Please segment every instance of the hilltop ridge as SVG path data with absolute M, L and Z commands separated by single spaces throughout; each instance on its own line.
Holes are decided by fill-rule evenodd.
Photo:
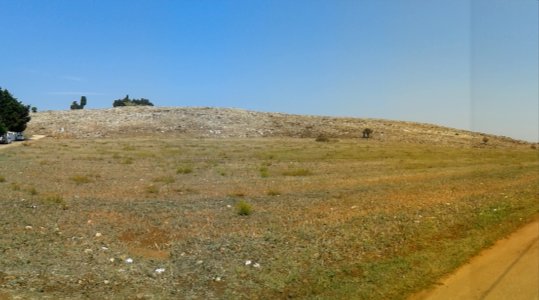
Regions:
M 211 138 L 244 137 L 294 137 L 313 138 L 322 135 L 332 138 L 359 138 L 364 128 L 371 128 L 374 132 L 372 140 L 385 141 L 463 145 L 480 144 L 484 135 L 489 138 L 488 144 L 493 146 L 528 145 L 529 143 L 509 138 L 450 128 L 431 124 L 364 118 L 317 116 L 259 112 L 229 108 L 193 107 L 117 107 L 119 108 L 54 111 L 45 111 L 32 114 L 32 119 L 28 125 L 28 131 L 34 134 L 40 134 L 60 138 L 89 138 L 146 135 L 167 135 Z

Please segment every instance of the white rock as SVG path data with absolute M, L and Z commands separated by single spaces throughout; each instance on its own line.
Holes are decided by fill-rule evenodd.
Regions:
M 129 264 L 133 263 L 133 259 L 132 258 L 128 258 L 124 261 Z
M 250 260 L 246 260 L 245 263 L 246 266 L 248 266 L 252 264 L 252 261 Z
M 164 268 L 157 268 L 155 271 L 155 273 L 160 274 L 166 271 L 165 270 Z
M 103 235 L 99 232 L 98 231 L 95 235 L 95 237 L 100 237 Z

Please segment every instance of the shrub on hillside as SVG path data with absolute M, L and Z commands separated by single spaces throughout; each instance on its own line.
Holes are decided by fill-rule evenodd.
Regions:
M 321 134 L 317 136 L 315 140 L 317 142 L 328 142 L 331 140 L 328 137 L 322 134 Z
M 118 99 L 113 102 L 113 107 L 130 106 L 155 106 L 149 100 L 144 98 L 136 99 L 129 99 L 129 95 L 126 95 L 126 97 L 122 99 Z
M 364 135 L 361 137 L 366 138 L 370 138 L 373 132 L 373 130 L 369 128 L 365 128 L 362 133 Z

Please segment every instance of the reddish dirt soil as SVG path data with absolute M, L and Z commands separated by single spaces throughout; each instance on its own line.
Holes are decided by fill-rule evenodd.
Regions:
M 494 246 L 486 250 L 448 277 L 442 280 L 439 286 L 431 290 L 424 291 L 413 296 L 408 300 L 431 299 L 508 299 L 518 300 L 539 299 L 539 218 L 535 217 L 535 221 L 523 227 L 506 238 L 497 242 Z

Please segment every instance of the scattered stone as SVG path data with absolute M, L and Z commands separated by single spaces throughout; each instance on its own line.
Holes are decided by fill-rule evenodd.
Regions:
M 129 264 L 133 263 L 133 259 L 132 258 L 128 258 L 124 261 Z

